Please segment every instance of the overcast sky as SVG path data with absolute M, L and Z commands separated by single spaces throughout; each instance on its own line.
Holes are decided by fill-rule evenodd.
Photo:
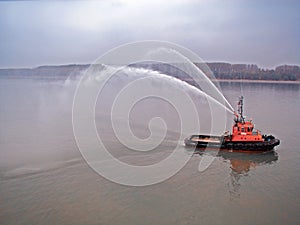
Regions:
M 98 57 L 112 48 L 128 42 L 147 40 L 161 40 L 174 42 L 190 49 L 206 61 L 221 61 L 235 63 L 255 63 L 262 67 L 272 68 L 280 64 L 295 64 L 300 65 L 300 1 L 278 0 L 237 0 L 233 1 L 217 0 L 181 0 L 165 1 L 151 0 L 119 1 L 110 0 L 106 1 L 8 1 L 0 2 L 0 67 L 33 67 L 48 64 L 91 63 Z

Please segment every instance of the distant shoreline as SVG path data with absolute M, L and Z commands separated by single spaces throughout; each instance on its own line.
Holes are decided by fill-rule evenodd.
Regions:
M 300 86 L 300 80 L 293 81 L 289 81 L 277 80 L 279 81 L 271 80 L 258 80 L 240 79 L 211 79 L 212 82 L 229 83 L 252 83 L 271 84 L 299 84 Z M 66 78 L 67 77 L 57 76 L 13 76 L 7 76 L 3 75 L 5 76 L 0 76 L 0 79 L 33 79 L 52 80 L 66 80 L 62 78 Z M 183 79 L 182 81 L 188 82 L 188 81 Z
M 212 73 L 213 82 L 234 83 L 267 83 L 274 84 L 278 83 L 283 84 L 300 84 L 300 67 L 292 65 L 284 65 L 278 66 L 273 70 L 259 68 L 257 65 L 251 64 L 236 64 L 211 62 L 207 64 L 211 71 L 209 75 Z M 75 79 L 83 74 L 89 68 L 90 64 L 69 64 L 65 65 L 57 65 L 41 66 L 34 68 L 26 68 L 20 69 L 16 68 L 4 69 L 0 69 L 0 78 L 8 78 L 12 79 L 15 78 L 56 80 Z M 161 64 L 147 64 L 130 65 L 134 67 L 137 66 L 142 68 L 154 70 L 177 78 L 192 84 L 195 81 L 187 75 L 184 71 L 176 70 L 171 65 Z M 100 69 L 105 65 L 99 64 Z M 202 65 L 194 64 L 200 68 Z
M 258 80 L 242 79 L 214 79 L 211 81 L 216 82 L 224 82 L 228 83 L 232 82 L 237 83 L 244 83 L 242 82 L 249 83 L 268 83 L 275 84 L 273 83 L 288 84 L 300 84 L 300 80 L 293 81 L 273 80 Z

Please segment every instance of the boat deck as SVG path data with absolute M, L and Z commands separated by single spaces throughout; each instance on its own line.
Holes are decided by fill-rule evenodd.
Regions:
M 204 137 L 193 137 L 192 136 L 191 141 L 201 142 L 214 143 L 220 143 L 221 141 L 221 139 L 220 138 Z

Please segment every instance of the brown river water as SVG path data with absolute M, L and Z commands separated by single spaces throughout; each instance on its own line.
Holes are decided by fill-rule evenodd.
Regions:
M 0 79 L 0 224 L 176 224 L 300 224 L 300 84 L 262 83 L 238 83 L 230 82 L 220 83 L 225 97 L 234 105 L 240 95 L 244 95 L 246 115 L 251 116 L 257 128 L 264 133 L 273 134 L 282 141 L 273 152 L 257 154 L 219 152 L 210 166 L 201 173 L 198 169 L 199 161 L 211 152 L 198 151 L 193 154 L 181 144 L 181 149 L 192 156 L 186 165 L 172 177 L 160 183 L 141 187 L 125 186 L 110 181 L 93 171 L 83 158 L 75 142 L 72 125 L 72 102 L 76 81 L 50 81 L 35 79 Z M 145 106 L 140 106 L 133 110 L 133 116 L 139 117 L 131 123 L 133 131 L 141 138 L 147 137 L 149 131 L 146 124 L 140 123 L 146 118 L 168 114 L 166 123 L 173 126 L 167 134 L 165 141 L 150 153 L 138 153 L 132 152 L 119 143 L 110 128 L 108 114 L 102 112 L 100 105 L 96 111 L 96 126 L 104 139 L 105 144 L 115 156 L 128 163 L 146 165 L 160 160 L 170 154 L 178 141 L 177 123 L 178 117 L 171 107 L 150 99 Z M 229 116 L 228 123 L 229 128 L 233 117 Z M 206 131 L 206 125 L 204 120 L 203 131 Z

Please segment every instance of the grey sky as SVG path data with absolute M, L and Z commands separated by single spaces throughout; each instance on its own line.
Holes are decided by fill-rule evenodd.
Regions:
M 164 1 L 152 0 L 112 1 L 8 1 L 0 2 L 0 67 L 31 67 L 48 64 L 90 63 L 109 49 L 128 42 L 146 40 L 161 40 L 174 42 L 190 49 L 195 52 L 206 61 L 222 61 L 236 63 L 255 63 L 260 66 L 272 68 L 279 64 L 300 64 L 300 1 L 237 0 L 233 1 L 217 0 L 186 0 Z

